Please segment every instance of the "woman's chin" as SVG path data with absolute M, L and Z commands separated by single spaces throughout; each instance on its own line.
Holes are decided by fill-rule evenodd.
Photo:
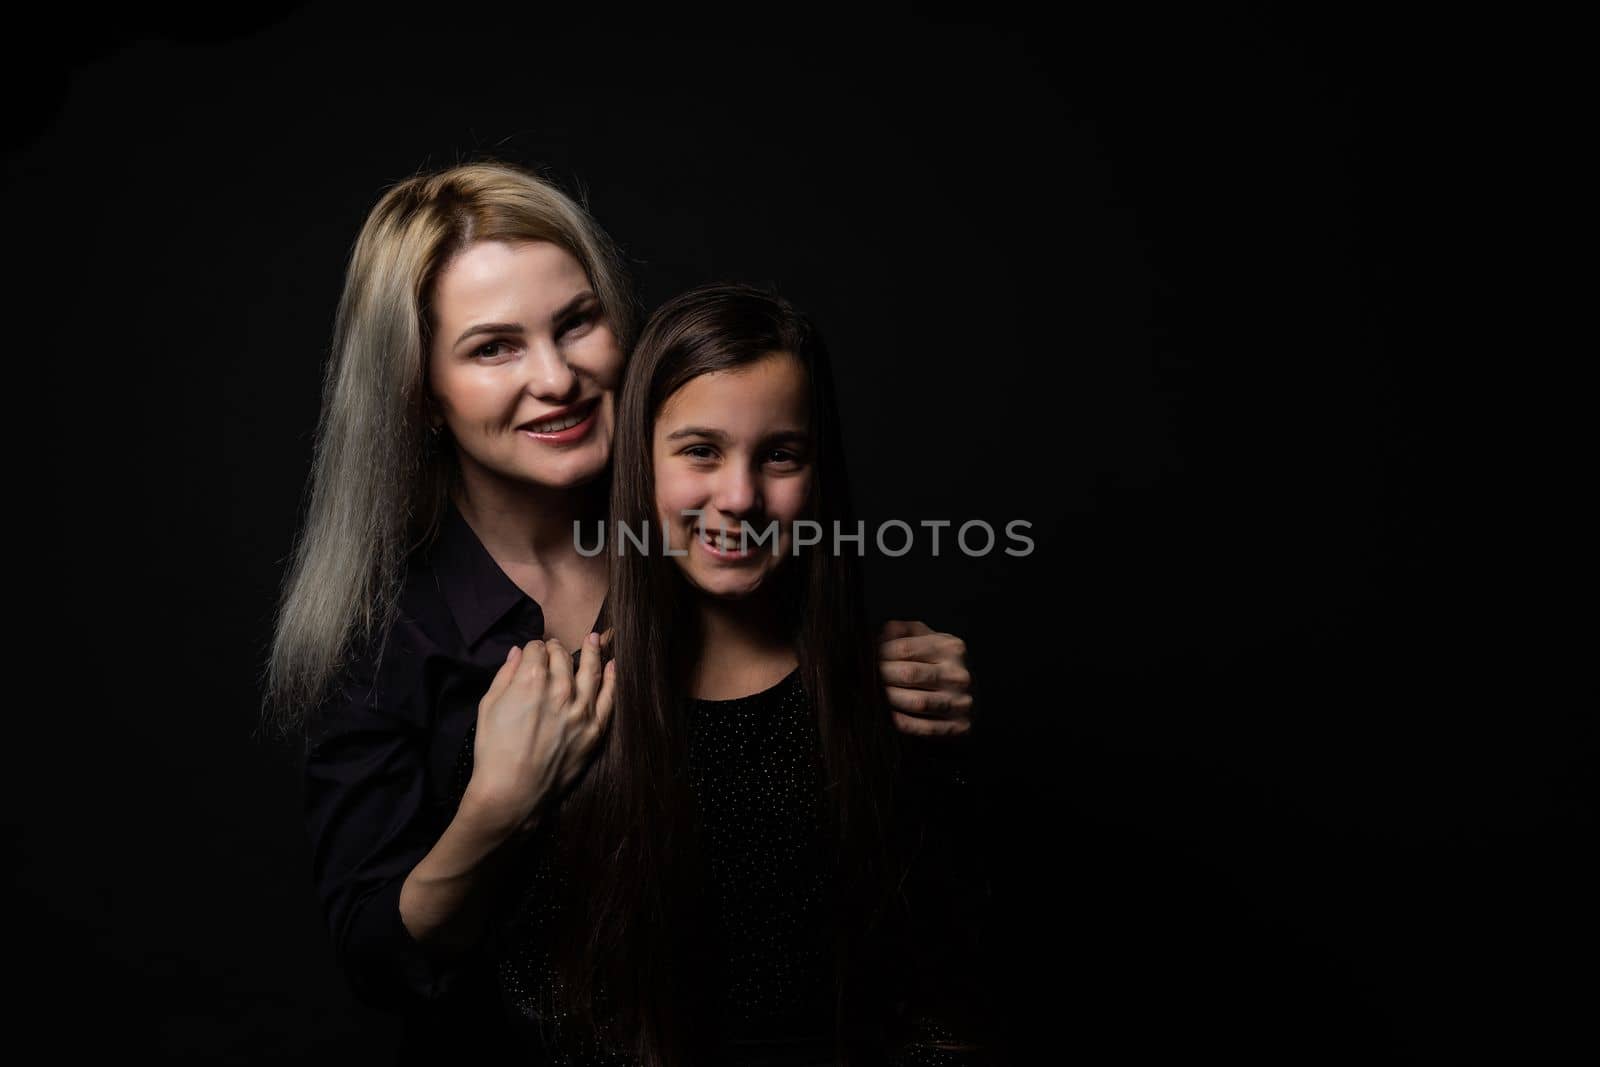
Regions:
M 607 471 L 607 456 L 598 452 L 592 455 L 570 457 L 566 462 L 555 463 L 524 467 L 519 471 L 522 480 L 540 488 L 554 490 L 575 489 L 591 483 Z

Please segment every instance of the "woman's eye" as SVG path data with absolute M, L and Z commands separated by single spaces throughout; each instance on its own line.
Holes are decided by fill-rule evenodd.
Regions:
M 508 347 L 504 342 L 498 341 L 492 341 L 481 346 L 474 350 L 473 355 L 474 358 L 492 358 L 498 355 Z
M 594 322 L 597 317 L 597 312 L 590 310 L 577 314 L 565 321 L 559 331 L 558 336 L 564 337 L 578 331 Z

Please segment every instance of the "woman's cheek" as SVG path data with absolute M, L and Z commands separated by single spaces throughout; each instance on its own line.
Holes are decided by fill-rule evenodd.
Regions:
M 622 351 L 610 329 L 602 326 L 586 339 L 584 362 L 589 365 L 591 373 L 597 384 L 607 391 L 614 391 L 620 384 L 625 363 Z

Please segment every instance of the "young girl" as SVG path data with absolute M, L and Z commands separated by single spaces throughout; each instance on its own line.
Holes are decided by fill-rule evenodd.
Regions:
M 558 1062 L 775 1065 L 980 1062 L 972 1018 L 957 1021 L 953 976 L 931 974 L 912 954 L 929 946 L 929 934 L 908 935 L 918 876 L 912 873 L 926 831 L 917 818 L 939 782 L 916 750 L 930 742 L 897 734 L 883 708 L 853 551 L 837 552 L 833 530 L 854 528 L 827 359 L 817 333 L 783 299 L 743 286 L 712 286 L 688 292 L 658 309 L 643 332 L 619 398 L 612 493 L 611 592 L 617 661 L 615 711 L 594 761 L 537 848 L 522 907 L 496 937 L 502 992 Z M 518 669 L 508 661 L 497 686 Z

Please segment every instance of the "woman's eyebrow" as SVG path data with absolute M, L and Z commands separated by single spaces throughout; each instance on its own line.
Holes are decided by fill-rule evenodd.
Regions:
M 490 333 L 498 333 L 521 334 L 525 332 L 525 327 L 519 323 L 480 323 L 472 326 L 465 330 L 457 339 L 454 345 L 458 345 L 469 337 L 479 334 Z
M 581 305 L 595 298 L 594 291 L 586 289 L 575 295 L 552 315 L 552 321 L 558 322 L 576 311 Z
M 485 333 L 500 333 L 521 334 L 527 331 L 521 323 L 505 322 L 503 323 L 483 323 L 474 325 L 466 329 L 453 344 L 458 345 L 463 341 L 472 336 Z M 586 289 L 575 295 L 552 315 L 552 321 L 558 322 L 572 314 L 588 301 L 595 299 L 594 291 Z

